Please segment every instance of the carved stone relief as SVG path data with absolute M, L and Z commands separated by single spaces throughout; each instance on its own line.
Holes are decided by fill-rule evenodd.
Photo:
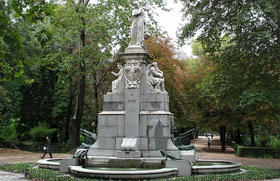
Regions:
M 165 89 L 164 82 L 163 72 L 158 69 L 157 64 L 158 63 L 154 62 L 153 63 L 148 65 L 147 68 L 146 74 L 147 78 L 147 82 L 152 91 L 163 93 L 166 93 Z
M 138 61 L 134 60 L 127 61 L 124 68 L 124 75 L 126 84 L 126 88 L 139 88 L 140 83 L 140 79 L 142 75 L 142 72 L 140 67 L 140 63 Z
M 120 86 L 122 77 L 123 77 L 123 68 L 121 64 L 118 64 L 119 73 L 118 71 L 118 73 L 112 72 L 111 72 L 114 76 L 118 77 L 116 80 L 112 81 L 112 92 L 116 92 L 118 87 Z

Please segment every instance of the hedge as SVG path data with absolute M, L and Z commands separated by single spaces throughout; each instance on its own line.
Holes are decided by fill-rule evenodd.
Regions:
M 241 157 L 248 157 L 265 158 L 280 158 L 280 149 L 271 148 L 267 147 L 252 147 L 238 146 L 237 149 L 236 154 Z

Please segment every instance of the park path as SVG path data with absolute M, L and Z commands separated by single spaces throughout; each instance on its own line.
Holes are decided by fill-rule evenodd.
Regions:
M 209 149 L 207 143 L 207 138 L 204 136 L 199 136 L 199 137 L 193 140 L 191 143 L 195 145 L 197 152 L 197 154 L 198 158 L 203 159 L 224 160 L 228 160 L 240 162 L 242 165 L 247 166 L 251 166 L 267 168 L 276 170 L 280 171 L 280 159 L 260 158 L 251 158 L 239 157 L 235 155 L 234 149 L 229 146 L 226 147 L 226 151 L 222 153 L 221 146 L 221 142 L 218 140 L 220 139 L 218 136 L 213 138 L 211 141 L 211 145 Z
M 25 151 L 14 149 L 6 149 L 0 148 L 0 165 L 8 164 L 13 163 L 17 163 L 32 162 L 36 162 L 41 159 L 40 157 L 44 154 L 42 153 L 36 153 Z M 72 157 L 72 154 L 68 154 L 54 153 L 53 156 L 55 158 L 67 158 Z M 45 158 L 48 158 L 49 155 L 47 154 Z

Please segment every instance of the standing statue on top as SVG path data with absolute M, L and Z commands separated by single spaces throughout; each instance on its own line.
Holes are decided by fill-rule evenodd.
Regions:
M 140 6 L 139 2 L 135 2 L 134 5 L 135 8 L 132 13 L 132 17 L 131 34 L 131 40 L 130 45 L 135 46 L 140 46 L 144 48 L 144 43 L 145 29 L 145 25 L 146 25 L 144 12 Z

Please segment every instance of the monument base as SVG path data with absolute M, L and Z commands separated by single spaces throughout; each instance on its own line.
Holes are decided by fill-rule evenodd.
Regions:
M 124 168 L 163 168 L 165 167 L 164 162 L 166 159 L 162 157 L 153 157 L 155 158 L 149 157 L 129 158 L 111 157 L 93 156 L 89 156 L 87 161 L 88 167 L 105 167 Z
M 117 151 L 117 157 L 122 158 L 140 158 L 141 156 L 141 152 L 139 151 Z

